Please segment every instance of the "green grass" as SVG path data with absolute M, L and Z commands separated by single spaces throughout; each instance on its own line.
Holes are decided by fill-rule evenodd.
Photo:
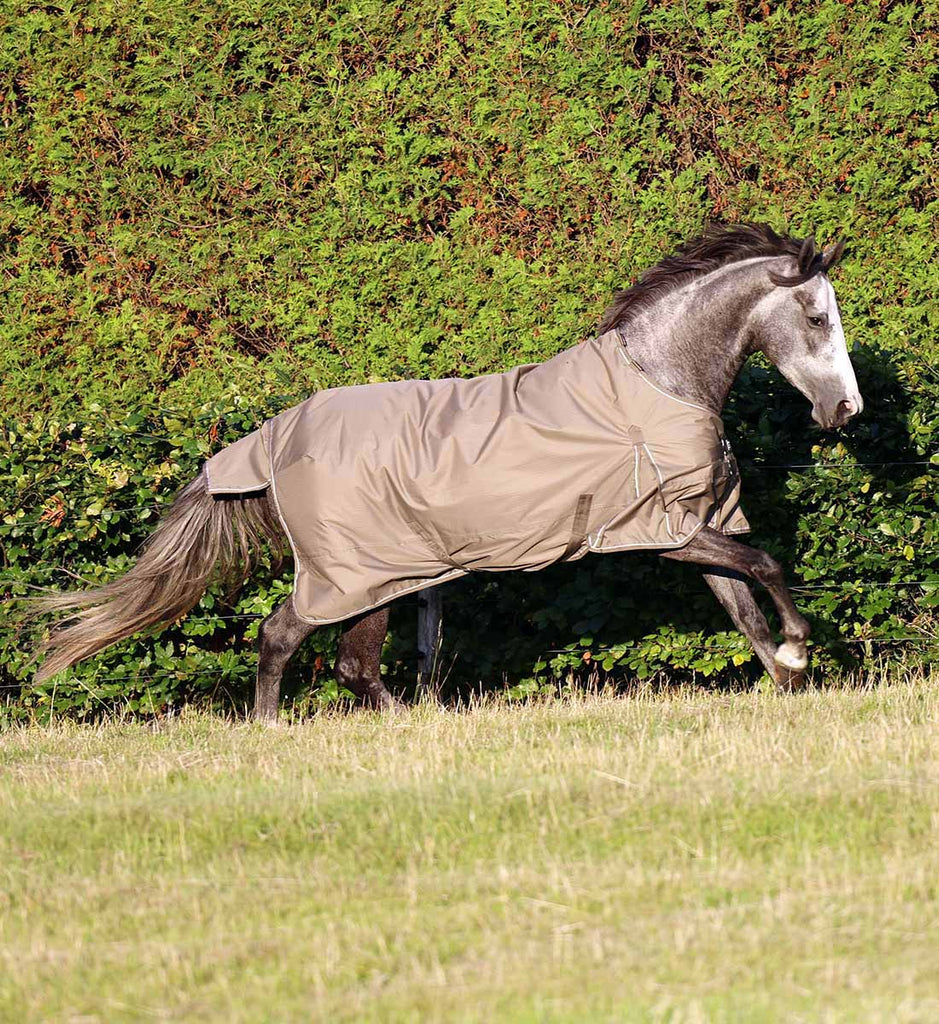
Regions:
M 0 735 L 0 1018 L 5 1021 L 569 1021 L 936 1021 L 939 1015 L 939 676 L 790 695 L 687 692 L 507 705 L 495 702 L 457 713 L 427 706 L 389 716 L 323 713 L 308 722 L 265 727 L 192 714 L 165 723 L 13 728 Z

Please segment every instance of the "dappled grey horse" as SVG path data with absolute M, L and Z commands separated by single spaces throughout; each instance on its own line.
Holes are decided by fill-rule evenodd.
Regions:
M 617 296 L 593 337 L 545 362 L 482 378 L 395 382 L 322 391 L 213 457 L 173 503 L 128 574 L 99 589 L 40 598 L 38 609 L 69 612 L 45 642 L 41 680 L 137 631 L 171 623 L 194 607 L 211 580 L 249 572 L 265 545 L 292 550 L 296 574 L 294 593 L 261 623 L 255 715 L 276 716 L 283 670 L 305 637 L 323 623 L 344 622 L 335 669 L 338 680 L 365 703 L 382 707 L 393 702 L 379 675 L 391 599 L 474 571 L 531 570 L 594 553 L 643 549 L 706 567 L 707 582 L 778 684 L 798 685 L 807 666 L 808 624 L 795 606 L 777 561 L 732 536 L 749 528 L 738 507 L 739 477 L 719 416 L 731 386 L 748 355 L 762 351 L 812 403 L 812 416 L 822 428 L 839 428 L 863 408 L 828 272 L 842 254 L 841 243 L 819 253 L 813 240 L 781 236 L 759 224 L 711 228 L 643 274 L 633 287 Z M 783 641 L 778 647 L 748 586 L 750 580 L 763 584 L 776 604 Z

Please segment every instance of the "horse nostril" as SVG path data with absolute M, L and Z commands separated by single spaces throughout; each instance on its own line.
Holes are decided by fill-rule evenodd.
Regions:
M 839 402 L 838 409 L 839 414 L 843 416 L 845 420 L 855 415 L 859 410 L 858 403 L 851 399 L 844 399 Z

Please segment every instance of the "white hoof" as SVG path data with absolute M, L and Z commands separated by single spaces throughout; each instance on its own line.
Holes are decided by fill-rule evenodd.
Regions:
M 786 641 L 778 647 L 773 660 L 779 665 L 791 671 L 802 671 L 807 667 L 808 661 L 807 655 L 804 645 Z

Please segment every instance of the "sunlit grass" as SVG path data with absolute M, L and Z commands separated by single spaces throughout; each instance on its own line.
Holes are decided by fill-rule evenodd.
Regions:
M 939 679 L 919 676 L 794 695 L 685 692 L 565 700 L 519 706 L 491 702 L 459 713 L 426 706 L 392 715 L 324 713 L 304 723 L 265 727 L 191 714 L 167 723 L 12 728 L 0 736 L 0 1019 L 14 1021 L 419 1021 L 439 1019 L 474 1021 L 932 1021 L 939 1016 Z

